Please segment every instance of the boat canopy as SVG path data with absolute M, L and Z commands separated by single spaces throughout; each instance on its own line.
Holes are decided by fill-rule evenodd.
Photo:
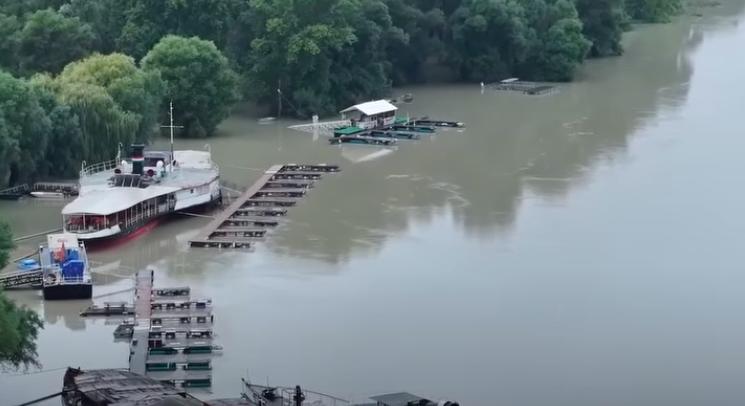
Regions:
M 139 203 L 153 198 L 180 190 L 180 188 L 157 185 L 152 185 L 144 189 L 138 188 L 111 188 L 107 190 L 94 190 L 79 197 L 65 206 L 62 211 L 62 215 L 79 214 L 106 215 L 113 214 L 127 209 L 134 206 Z
M 341 111 L 341 114 L 356 111 L 358 111 L 367 116 L 371 116 L 378 115 L 383 113 L 396 111 L 398 108 L 386 100 L 375 100 L 377 101 L 372 101 L 355 105 L 347 108 Z
M 79 245 L 78 240 L 76 235 L 69 233 L 60 233 L 56 234 L 47 234 L 47 244 L 50 249 L 57 249 L 65 245 L 66 248 L 71 249 L 76 249 Z

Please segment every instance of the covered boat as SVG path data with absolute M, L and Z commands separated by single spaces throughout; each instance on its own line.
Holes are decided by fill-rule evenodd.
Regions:
M 88 241 L 114 238 L 131 233 L 148 225 L 158 218 L 170 213 L 213 203 L 220 199 L 219 168 L 212 162 L 210 151 L 146 151 L 144 145 L 131 145 L 131 158 L 122 160 L 119 153 L 116 160 L 85 167 L 81 170 L 79 196 L 62 210 L 64 232 L 75 234 L 79 239 Z
M 89 271 L 87 254 L 84 245 L 72 234 L 66 233 L 64 234 L 53 234 L 47 235 L 47 244 L 40 246 L 39 252 L 41 269 L 43 273 L 42 280 L 43 295 L 45 300 L 90 299 L 92 295 L 92 279 Z

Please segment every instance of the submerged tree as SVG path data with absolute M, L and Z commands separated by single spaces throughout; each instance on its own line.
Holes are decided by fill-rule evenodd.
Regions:
M 227 59 L 212 42 L 203 40 L 196 37 L 186 38 L 170 35 L 161 40 L 142 60 L 143 69 L 150 73 L 159 73 L 163 80 L 166 88 L 162 105 L 166 107 L 171 100 L 176 106 L 175 115 L 180 124 L 185 127 L 183 133 L 190 137 L 202 137 L 212 135 L 218 124 L 228 116 L 232 107 L 239 99 L 239 93 L 237 89 L 238 79 L 230 67 Z
M 36 313 L 26 308 L 20 307 L 11 301 L 0 290 L 0 369 L 34 366 L 38 366 L 36 347 L 35 341 L 39 331 L 43 327 L 43 323 Z M 7 265 L 10 251 L 13 247 L 12 234 L 7 223 L 0 221 L 0 269 Z
M 590 52 L 590 56 L 599 57 L 618 55 L 622 53 L 621 39 L 625 20 L 624 9 L 623 11 L 624 0 L 576 0 L 576 5 L 578 12 L 583 24 L 583 32 L 585 36 L 592 44 Z
M 394 30 L 387 7 L 380 0 L 300 0 L 291 2 L 280 0 L 250 0 L 251 9 L 245 22 L 251 29 L 249 59 L 250 68 L 246 74 L 251 95 L 261 101 L 271 103 L 277 101 L 278 89 L 281 93 L 284 104 L 293 114 L 308 117 L 314 113 L 323 114 L 334 112 L 337 108 L 362 99 L 382 95 L 390 86 L 389 76 L 390 66 L 385 53 L 386 40 L 391 34 L 401 35 Z
M 682 6 L 681 0 L 625 0 L 625 8 L 627 13 L 632 19 L 647 22 L 668 22 L 670 18 L 681 10 Z

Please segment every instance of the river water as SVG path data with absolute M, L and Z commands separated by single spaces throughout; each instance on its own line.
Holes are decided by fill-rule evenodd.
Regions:
M 414 93 L 415 101 L 402 107 L 406 113 L 467 122 L 466 131 L 444 131 L 416 142 L 401 142 L 396 149 L 330 147 L 324 139 L 287 129 L 289 121 L 260 125 L 247 109 L 239 109 L 209 142 L 226 181 L 247 186 L 268 166 L 280 162 L 339 163 L 344 171 L 324 178 L 289 216 L 288 221 L 253 252 L 188 249 L 186 243 L 207 220 L 187 217 L 167 222 L 149 234 L 115 249 L 96 253 L 95 296 L 130 288 L 132 274 L 147 267 L 155 269 L 157 285 L 191 285 L 197 295 L 214 298 L 217 335 L 225 353 L 214 360 L 212 397 L 238 396 L 241 376 L 272 384 L 299 385 L 357 400 L 383 392 L 404 390 L 430 397 L 455 399 L 466 405 L 742 405 L 745 401 L 745 302 L 744 251 L 738 241 L 745 227 L 741 176 L 745 172 L 742 98 L 745 93 L 745 25 L 740 25 L 743 1 L 730 0 L 698 17 L 686 16 L 671 24 L 642 26 L 625 36 L 625 56 L 588 62 L 575 83 L 560 86 L 560 93 L 542 98 L 495 92 L 468 85 L 414 87 L 396 91 Z M 86 302 L 43 302 L 36 291 L 18 291 L 10 297 L 41 313 L 46 323 L 37 343 L 44 373 L 0 375 L 0 405 L 13 404 L 59 390 L 64 366 L 91 368 L 126 367 L 128 346 L 112 340 L 113 325 L 76 316 Z M 0 211 L 19 236 L 59 225 L 60 202 L 0 202 Z M 205 141 L 178 141 L 178 148 L 202 148 Z M 24 242 L 16 254 L 28 252 L 36 242 Z M 129 292 L 97 300 L 127 300 Z

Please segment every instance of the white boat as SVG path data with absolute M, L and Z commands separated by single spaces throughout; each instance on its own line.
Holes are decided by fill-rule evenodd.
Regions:
M 79 196 L 62 209 L 64 231 L 76 235 L 79 239 L 89 241 L 116 238 L 155 224 L 154 220 L 171 213 L 215 203 L 221 198 L 219 182 L 219 168 L 211 159 L 210 150 L 202 151 L 192 150 L 174 151 L 171 143 L 171 151 L 146 151 L 143 145 L 132 145 L 130 158 L 122 160 L 120 151 L 115 160 L 83 167 L 80 176 Z
M 61 192 L 52 192 L 38 191 L 29 192 L 31 196 L 37 198 L 46 198 L 61 199 L 65 197 L 65 194 Z

